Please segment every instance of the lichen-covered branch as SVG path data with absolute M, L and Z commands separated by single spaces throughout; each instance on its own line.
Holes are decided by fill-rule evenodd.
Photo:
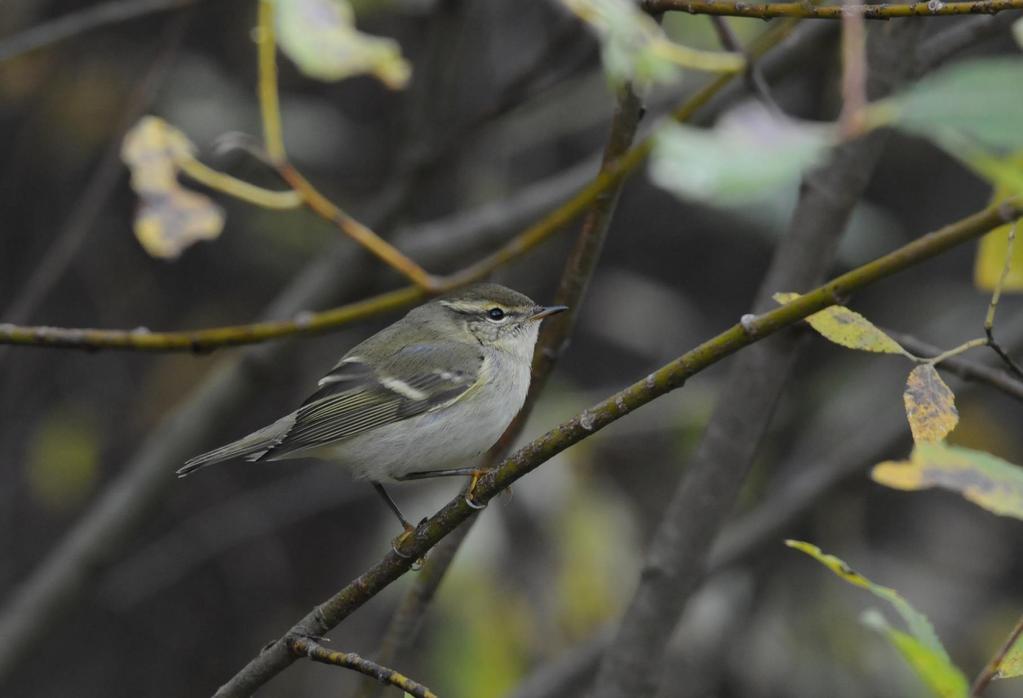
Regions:
M 328 649 L 310 638 L 304 637 L 294 637 L 287 640 L 288 649 L 297 657 L 307 657 L 314 661 L 353 670 L 373 678 L 380 682 L 392 685 L 417 698 L 437 698 L 437 694 L 433 693 L 430 689 L 394 670 L 366 659 L 354 653 L 348 653 Z
M 552 457 L 640 407 L 682 386 L 688 378 L 740 350 L 833 304 L 838 299 L 982 235 L 996 227 L 1023 215 L 1023 200 L 988 208 L 922 237 L 874 261 L 846 273 L 776 309 L 747 318 L 619 392 L 551 430 L 505 459 L 501 464 L 480 478 L 474 491 L 474 500 L 483 504 Z M 460 495 L 414 529 L 399 551 L 391 550 L 380 561 L 297 622 L 283 637 L 258 655 L 217 691 L 219 698 L 247 696 L 295 661 L 287 646 L 286 637 L 325 634 L 395 580 L 407 572 L 413 563 L 476 511 Z
M 752 3 L 729 0 L 643 0 L 642 7 L 649 12 L 662 12 L 675 11 L 693 14 L 746 17 L 765 19 L 784 17 L 806 19 L 841 19 L 846 13 L 857 13 L 865 19 L 880 20 L 910 17 L 926 17 L 989 14 L 994 14 L 1005 11 L 1023 9 L 1023 0 L 979 0 L 975 2 L 931 2 L 887 3 L 868 5 L 817 5 L 807 2 Z

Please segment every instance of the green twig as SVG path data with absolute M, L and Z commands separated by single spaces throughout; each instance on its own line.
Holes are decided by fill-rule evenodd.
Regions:
M 764 19 L 783 17 L 806 19 L 825 19 L 840 20 L 846 13 L 858 13 L 865 19 L 884 20 L 896 18 L 988 14 L 994 14 L 1009 10 L 1023 9 L 1023 0 L 981 0 L 973 2 L 931 2 L 885 3 L 873 5 L 835 5 L 815 6 L 808 2 L 751 3 L 728 0 L 643 0 L 640 5 L 648 12 L 660 12 L 675 11 L 693 14 L 745 17 Z

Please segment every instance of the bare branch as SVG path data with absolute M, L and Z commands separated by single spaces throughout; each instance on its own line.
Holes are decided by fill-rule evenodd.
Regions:
M 363 658 L 357 654 L 329 650 L 310 638 L 298 637 L 287 640 L 289 650 L 295 655 L 307 657 L 311 660 L 353 670 L 373 678 L 380 682 L 392 685 L 417 698 L 437 698 L 436 694 L 426 687 L 393 670 Z

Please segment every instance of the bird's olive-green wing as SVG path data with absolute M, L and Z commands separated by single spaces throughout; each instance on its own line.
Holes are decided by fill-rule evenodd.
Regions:
M 484 358 L 478 346 L 446 342 L 432 342 L 407 346 L 372 366 L 365 362 L 355 350 L 320 381 L 321 388 L 296 411 L 294 424 L 279 442 L 261 456 L 260 460 L 280 457 L 289 453 L 315 448 L 436 409 L 461 398 L 477 384 Z

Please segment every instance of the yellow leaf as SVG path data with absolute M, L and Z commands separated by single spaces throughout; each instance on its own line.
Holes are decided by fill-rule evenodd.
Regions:
M 954 403 L 954 395 L 941 378 L 932 364 L 923 364 L 913 369 L 908 376 L 904 399 L 905 409 L 915 443 L 941 441 L 954 429 L 958 422 L 958 412 Z
M 122 159 L 132 171 L 131 185 L 141 200 L 135 219 L 134 229 L 137 239 L 151 256 L 169 259 L 176 258 L 186 248 L 197 241 L 216 238 L 224 227 L 224 212 L 209 197 L 188 190 L 179 183 L 177 177 L 181 164 L 194 161 L 194 147 L 184 134 L 158 117 L 145 116 L 126 134 L 122 146 Z
M 1023 519 L 1023 469 L 987 453 L 949 445 L 939 442 L 917 442 L 909 461 L 887 461 L 876 465 L 870 476 L 880 484 L 900 490 L 918 490 L 933 487 L 940 487 L 958 492 L 968 500 L 994 513 Z
M 938 686 L 944 687 L 935 693 L 943 698 L 958 698 L 966 696 L 967 681 L 960 671 L 951 661 L 927 618 L 913 607 L 894 589 L 878 585 L 852 569 L 840 558 L 823 552 L 818 546 L 802 541 L 786 540 L 785 544 L 812 557 L 850 584 L 866 589 L 876 596 L 889 602 L 907 625 L 910 634 L 891 628 L 881 618 L 880 622 L 894 634 L 888 634 L 891 640 L 927 685 L 933 689 Z M 875 611 L 875 616 L 868 612 L 865 622 L 878 629 L 878 618 L 880 614 Z
M 147 192 L 161 193 L 178 185 L 177 179 L 178 163 L 183 157 L 191 157 L 195 149 L 193 145 L 184 134 L 160 118 L 148 115 L 143 117 L 126 134 L 122 144 L 121 157 L 132 173 L 131 182 L 132 188 L 141 195 Z
M 164 195 L 146 197 L 136 213 L 135 224 L 135 234 L 140 243 L 151 256 L 168 259 L 176 258 L 186 248 L 197 241 L 213 239 L 220 235 L 224 224 L 224 215 L 222 209 L 206 196 L 192 192 L 177 186 Z
M 907 351 L 863 316 L 843 306 L 832 306 L 806 317 L 806 322 L 821 335 L 832 342 L 848 348 L 871 352 L 899 354 L 913 358 Z M 785 304 L 800 296 L 795 293 L 776 293 L 772 296 L 778 303 Z
M 349 3 L 344 0 L 279 0 L 276 4 L 276 23 L 281 50 L 308 76 L 325 81 L 334 81 L 361 74 L 372 74 L 391 89 L 402 89 L 410 79 L 411 67 L 402 56 L 400 46 L 395 40 L 360 33 L 354 26 L 354 14 Z
M 974 267 L 974 284 L 979 290 L 994 291 L 1002 274 L 1005 264 L 1009 233 L 1013 224 L 1009 223 L 994 229 L 980 240 Z M 1003 291 L 1023 291 L 1023 245 L 1018 238 L 1013 247 L 1010 269 L 1003 286 Z M 992 204 L 997 204 L 1017 194 L 1014 187 L 1007 183 L 996 185 L 991 201 Z M 1007 163 L 1023 171 L 1023 151 L 1006 158 Z

